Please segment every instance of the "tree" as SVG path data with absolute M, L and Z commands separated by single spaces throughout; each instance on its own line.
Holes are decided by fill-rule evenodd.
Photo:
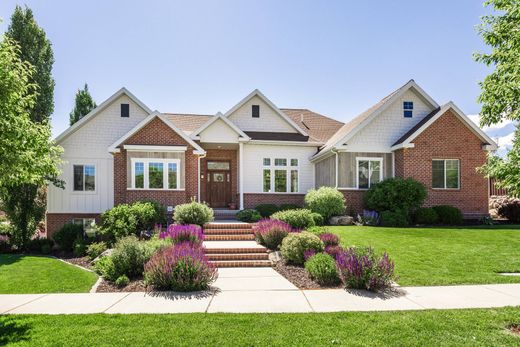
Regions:
M 491 53 L 476 53 L 474 56 L 476 60 L 494 68 L 493 72 L 486 77 L 480 84 L 482 91 L 478 99 L 482 106 L 480 117 L 480 126 L 486 126 L 506 120 L 519 121 L 520 117 L 520 2 L 516 0 L 488 0 L 484 4 L 492 7 L 495 13 L 491 15 L 484 16 L 478 30 L 484 42 L 492 48 Z M 507 189 L 512 196 L 520 196 L 520 132 L 517 127 L 512 149 L 507 154 L 504 159 L 492 154 L 488 157 L 488 163 L 479 170 L 489 177 L 496 177 L 498 186 Z
M 90 94 L 88 88 L 88 86 L 85 82 L 84 88 L 77 91 L 75 98 L 75 105 L 73 110 L 70 114 L 70 124 L 71 126 L 78 121 L 92 110 L 97 107 L 96 103 L 95 103 Z
M 10 166 L 11 176 L 2 182 L 0 188 L 1 199 L 5 210 L 11 223 L 14 227 L 13 240 L 18 247 L 25 248 L 35 231 L 36 226 L 42 219 L 42 208 L 45 204 L 45 197 L 40 196 L 47 182 L 59 183 L 57 179 L 60 150 L 51 139 L 49 120 L 54 108 L 53 96 L 54 90 L 54 81 L 51 74 L 52 67 L 54 60 L 51 44 L 43 30 L 37 24 L 30 9 L 17 6 L 11 18 L 5 41 L 14 43 L 19 47 L 16 51 L 17 58 L 29 71 L 24 74 L 25 80 L 17 87 L 23 89 L 23 84 L 27 84 L 26 88 L 28 93 L 32 93 L 31 102 L 24 105 L 24 114 L 11 114 L 11 118 L 18 116 L 17 121 L 29 124 L 32 130 L 24 134 L 18 139 L 25 147 L 10 153 L 19 160 L 29 159 L 32 165 L 25 169 L 26 176 L 16 177 L 20 174 Z

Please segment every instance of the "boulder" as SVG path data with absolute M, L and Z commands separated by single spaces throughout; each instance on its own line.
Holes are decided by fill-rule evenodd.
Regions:
M 343 225 L 341 226 L 348 225 L 353 225 L 354 223 L 354 218 L 350 216 L 334 216 L 330 218 L 329 223 L 332 225 Z

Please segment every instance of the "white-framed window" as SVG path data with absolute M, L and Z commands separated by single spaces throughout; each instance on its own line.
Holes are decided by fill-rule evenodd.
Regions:
M 96 182 L 96 170 L 95 165 L 87 164 L 73 164 L 73 191 L 82 192 L 95 192 Z
M 459 189 L 460 185 L 460 163 L 459 159 L 433 159 L 432 162 L 432 188 L 439 189 Z
M 263 192 L 288 193 L 299 193 L 299 163 L 298 159 L 292 158 L 263 158 L 263 169 L 262 180 Z
M 357 171 L 356 180 L 358 189 L 366 189 L 370 188 L 373 184 L 377 183 L 383 180 L 383 158 L 367 157 L 356 157 L 356 173 Z
M 403 116 L 406 118 L 412 118 L 413 116 L 413 102 L 411 101 L 404 101 L 403 104 Z
M 141 158 L 131 158 L 131 188 L 136 189 L 158 189 L 175 190 L 180 189 L 180 159 Z

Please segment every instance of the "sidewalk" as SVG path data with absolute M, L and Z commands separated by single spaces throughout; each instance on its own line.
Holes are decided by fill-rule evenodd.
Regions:
M 271 268 L 219 268 L 219 279 L 215 282 L 213 291 L 193 293 L 160 292 L 140 293 L 23 294 L 0 295 L 0 314 L 77 314 L 100 313 L 159 313 L 224 312 L 234 313 L 259 312 L 321 312 L 354 311 L 415 310 L 432 309 L 487 308 L 509 306 L 520 306 L 520 284 L 476 285 L 429 287 L 398 287 L 394 293 L 384 295 L 361 291 L 348 291 L 341 289 L 319 290 L 300 290 Z

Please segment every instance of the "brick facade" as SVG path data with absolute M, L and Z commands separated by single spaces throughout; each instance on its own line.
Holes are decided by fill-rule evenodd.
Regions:
M 260 204 L 274 204 L 278 205 L 285 204 L 294 204 L 299 206 L 303 206 L 305 194 L 280 194 L 248 193 L 244 193 L 244 208 L 254 208 Z
M 366 190 L 341 190 L 345 198 L 346 212 L 348 215 L 355 216 L 362 213 L 363 209 L 363 196 Z
M 205 158 L 201 159 L 201 174 L 204 177 L 200 179 L 201 187 L 201 201 L 207 201 L 207 161 L 229 161 L 230 163 L 231 177 L 230 181 L 231 187 L 231 202 L 238 206 L 239 205 L 238 188 L 238 150 L 207 149 L 206 150 L 207 153 Z
M 442 115 L 413 141 L 414 148 L 401 149 L 395 152 L 395 174 L 399 177 L 412 177 L 427 186 L 428 196 L 424 206 L 432 206 L 444 204 L 452 205 L 460 209 L 468 217 L 488 214 L 488 187 L 486 179 L 475 170 L 486 162 L 486 151 L 482 149 L 482 142 L 452 111 L 448 111 Z M 432 159 L 460 159 L 460 189 L 432 189 L 432 163 Z
M 101 223 L 100 222 L 100 214 L 84 213 L 46 213 L 46 229 L 47 237 L 51 238 L 54 233 L 58 230 L 65 224 L 70 223 L 75 218 L 95 218 L 97 224 Z

